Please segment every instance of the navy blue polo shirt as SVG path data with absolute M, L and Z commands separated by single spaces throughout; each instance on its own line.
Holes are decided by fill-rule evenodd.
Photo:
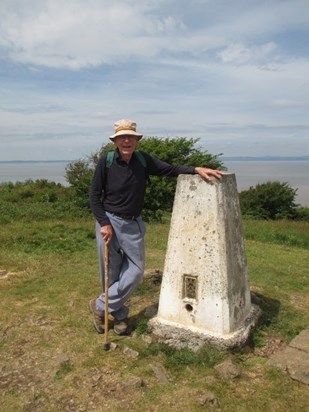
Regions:
M 145 159 L 146 163 L 146 169 L 141 163 L 136 154 L 134 152 L 128 164 L 122 158 L 117 150 L 110 168 L 106 168 L 106 154 L 99 159 L 94 175 L 90 192 L 90 204 L 92 212 L 101 226 L 111 224 L 105 212 L 106 211 L 118 214 L 134 216 L 139 216 L 143 207 L 148 175 L 174 177 L 183 174 L 195 174 L 195 168 L 191 166 L 173 166 L 163 161 L 144 152 L 141 152 Z

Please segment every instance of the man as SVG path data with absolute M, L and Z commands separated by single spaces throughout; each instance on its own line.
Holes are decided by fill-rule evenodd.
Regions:
M 144 272 L 144 245 L 145 225 L 140 215 L 142 210 L 148 175 L 165 176 L 173 177 L 182 174 L 199 174 L 204 180 L 209 181 L 211 176 L 221 179 L 221 171 L 201 167 L 181 166 L 172 166 L 146 153 L 142 152 L 144 163 L 140 160 L 141 153 L 135 152 L 138 142 L 143 136 L 136 131 L 136 122 L 126 119 L 115 122 L 115 132 L 110 138 L 117 148 L 110 164 L 105 154 L 99 160 L 95 172 L 90 193 L 90 205 L 96 220 L 96 235 L 102 285 L 104 282 L 104 242 L 109 244 L 109 275 L 108 304 L 109 312 L 114 318 L 114 332 L 119 335 L 126 334 L 127 326 L 128 308 L 125 303 L 140 283 Z M 104 292 L 99 297 L 89 302 L 89 308 L 93 315 L 94 325 L 98 333 L 103 333 L 104 305 Z

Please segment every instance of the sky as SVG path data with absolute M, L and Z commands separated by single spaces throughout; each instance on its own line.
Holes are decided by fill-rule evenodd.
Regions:
M 197 146 L 214 154 L 221 153 L 225 156 L 292 156 L 309 155 L 309 0 L 92 0 L 0 0 L 0 161 L 15 160 L 74 160 L 83 158 L 99 150 L 114 130 L 114 122 L 124 117 L 136 121 L 138 131 L 144 135 L 167 138 L 184 137 L 199 139 Z

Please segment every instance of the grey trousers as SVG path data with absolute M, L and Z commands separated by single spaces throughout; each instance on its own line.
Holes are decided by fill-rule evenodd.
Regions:
M 106 213 L 109 218 L 114 231 L 112 239 L 109 244 L 109 274 L 108 305 L 109 311 L 116 319 L 121 320 L 125 319 L 128 315 L 129 310 L 125 303 L 142 280 L 144 272 L 145 250 L 144 242 L 145 230 L 145 224 L 140 216 L 134 220 L 126 220 L 110 213 Z M 102 288 L 104 284 L 104 243 L 100 231 L 100 226 L 97 221 L 96 226 L 96 236 L 98 252 Z M 102 314 L 104 309 L 104 291 L 96 300 L 97 310 Z

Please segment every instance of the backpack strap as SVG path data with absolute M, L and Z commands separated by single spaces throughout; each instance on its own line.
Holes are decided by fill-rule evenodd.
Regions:
M 114 159 L 115 151 L 110 151 L 107 153 L 106 162 L 106 168 L 110 168 L 112 164 Z M 135 153 L 138 159 L 145 169 L 146 169 L 147 166 L 145 157 L 143 155 L 140 151 L 137 150 L 133 153 Z
M 136 150 L 134 153 L 136 154 L 140 162 L 143 166 L 145 168 L 147 167 L 146 160 L 142 153 L 140 151 Z
M 113 162 L 115 152 L 113 151 L 111 151 L 107 153 L 106 162 L 106 167 L 109 168 L 110 168 Z

